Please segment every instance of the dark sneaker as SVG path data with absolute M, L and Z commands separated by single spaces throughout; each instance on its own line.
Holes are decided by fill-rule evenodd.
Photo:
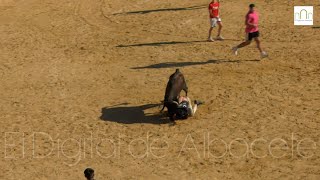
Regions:
M 198 100 L 196 100 L 195 99 L 194 104 L 201 105 L 205 102 L 203 102 Z

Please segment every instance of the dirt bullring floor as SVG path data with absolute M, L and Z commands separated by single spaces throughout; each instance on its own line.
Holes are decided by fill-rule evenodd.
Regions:
M 238 0 L 222 1 L 221 16 L 224 24 L 223 35 L 227 40 L 210 43 L 206 42 L 208 26 L 207 0 L 189 1 L 167 0 L 158 1 L 147 0 L 0 0 L 0 92 L 1 144 L 0 179 L 83 179 L 83 171 L 87 166 L 95 169 L 97 179 L 320 179 L 320 141 L 319 136 L 320 92 L 319 72 L 320 68 L 320 30 L 319 3 L 315 1 L 255 1 L 260 17 L 261 44 L 270 55 L 270 59 L 261 60 L 255 45 L 240 50 L 236 57 L 229 50 L 244 39 L 244 19 L 249 1 Z M 169 127 L 159 110 L 168 77 L 176 68 L 180 68 L 187 80 L 190 98 L 204 100 L 206 105 L 200 106 L 195 117 L 182 121 L 177 121 L 177 126 Z M 314 5 L 314 26 L 293 26 L 293 5 Z

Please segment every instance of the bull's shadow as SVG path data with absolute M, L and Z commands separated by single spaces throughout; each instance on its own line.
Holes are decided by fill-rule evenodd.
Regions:
M 136 44 L 124 45 L 120 45 L 116 46 L 117 48 L 134 47 L 150 46 L 150 47 L 154 46 L 154 47 L 158 46 L 169 45 L 186 44 L 201 43 L 207 42 L 209 41 L 200 40 L 196 40 L 194 41 L 177 41 L 161 42 L 145 43 Z
M 170 45 L 177 45 L 186 44 L 203 43 L 212 43 L 205 40 L 193 40 L 191 41 L 169 41 L 159 42 L 143 43 L 134 44 L 124 45 L 118 45 L 115 47 L 119 48 L 134 47 L 156 47 Z M 240 40 L 234 39 L 224 39 L 224 41 L 238 41 Z
M 205 5 L 200 5 L 196 6 L 187 7 L 177 8 L 171 8 L 157 9 L 149 10 L 135 11 L 120 13 L 116 13 L 112 15 L 121 15 L 128 14 L 126 15 L 133 14 L 146 14 L 156 12 L 164 12 L 168 11 L 166 12 L 175 11 L 182 11 L 195 10 L 202 9 L 208 7 Z
M 111 107 L 106 107 L 102 108 L 101 112 L 102 114 L 100 117 L 101 120 L 115 122 L 125 124 L 131 124 L 140 123 L 145 124 L 143 123 L 150 124 L 164 124 L 169 122 L 169 120 L 165 117 L 159 113 L 155 114 L 147 114 L 143 111 L 152 108 L 158 107 L 161 105 L 159 104 L 149 104 L 138 106 L 130 106 L 126 105 L 119 105 Z
M 199 65 L 212 64 L 232 63 L 239 63 L 247 61 L 250 62 L 261 62 L 258 60 L 222 60 L 207 60 L 209 61 L 197 62 L 170 62 L 155 64 L 147 66 L 141 67 L 133 67 L 130 69 L 156 69 L 167 68 L 171 68 L 175 67 L 176 68 L 180 67 L 193 66 Z

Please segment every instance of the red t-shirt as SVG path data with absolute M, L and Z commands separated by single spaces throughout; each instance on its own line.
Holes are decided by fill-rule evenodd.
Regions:
M 213 15 L 213 17 L 210 13 L 210 18 L 214 18 L 219 17 L 219 9 L 218 9 L 220 5 L 219 2 L 214 2 L 216 3 L 211 2 L 209 5 L 209 11 L 211 11 Z

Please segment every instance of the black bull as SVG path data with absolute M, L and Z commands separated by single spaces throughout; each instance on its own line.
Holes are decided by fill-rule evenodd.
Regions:
M 185 79 L 183 75 L 179 70 L 180 69 L 176 69 L 176 72 L 171 75 L 167 84 L 164 98 L 163 107 L 161 111 L 163 111 L 166 106 L 168 110 L 168 115 L 170 118 L 170 120 L 173 120 L 173 117 L 176 109 L 178 105 L 178 99 L 182 90 L 184 90 L 187 97 L 188 89 Z

